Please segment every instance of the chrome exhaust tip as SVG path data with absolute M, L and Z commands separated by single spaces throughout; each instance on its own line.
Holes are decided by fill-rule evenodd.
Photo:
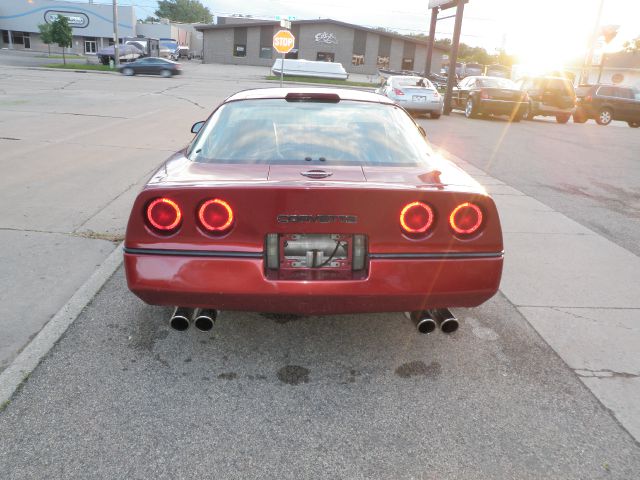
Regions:
M 198 312 L 195 318 L 194 322 L 194 326 L 199 330 L 205 332 L 210 331 L 213 327 L 215 321 L 217 317 L 217 311 L 210 309 L 203 309 Z
M 431 314 L 439 326 L 442 332 L 448 334 L 455 332 L 459 327 L 459 323 L 456 317 L 447 309 L 443 308 L 444 309 L 431 310 Z
M 415 311 L 411 312 L 407 315 L 414 323 L 418 331 L 423 334 L 428 334 L 433 332 L 436 328 L 436 321 L 432 317 L 428 311 Z
M 176 307 L 170 319 L 169 323 L 171 328 L 178 331 L 186 331 L 190 327 L 191 321 L 194 311 L 193 309 L 185 307 Z

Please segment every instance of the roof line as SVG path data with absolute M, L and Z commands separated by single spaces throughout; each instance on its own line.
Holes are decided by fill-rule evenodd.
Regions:
M 323 24 L 328 23 L 373 33 L 383 36 L 399 39 L 426 46 L 428 46 L 428 41 L 416 39 L 410 36 L 403 35 L 396 33 L 363 26 L 326 18 L 327 19 L 305 20 L 296 20 L 291 22 L 292 26 L 310 24 Z M 255 21 L 255 22 L 219 24 L 199 25 L 194 26 L 195 29 L 200 31 L 209 30 L 219 30 L 231 28 L 243 28 L 265 26 L 277 26 L 280 24 L 275 21 Z M 444 51 L 449 50 L 434 44 L 434 48 Z

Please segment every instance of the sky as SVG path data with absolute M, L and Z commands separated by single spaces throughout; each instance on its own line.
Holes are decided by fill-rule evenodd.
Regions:
M 571 59 L 583 58 L 594 30 L 601 1 L 603 5 L 600 25 L 619 25 L 618 36 L 606 47 L 608 51 L 620 50 L 624 41 L 640 36 L 640 0 L 469 0 L 464 10 L 461 41 L 470 45 L 484 47 L 490 54 L 501 48 L 529 63 L 543 62 L 560 64 Z M 427 0 L 200 0 L 215 15 L 243 14 L 272 19 L 277 15 L 293 16 L 299 19 L 330 18 L 364 26 L 389 28 L 403 34 L 428 32 L 430 17 Z M 144 18 L 154 14 L 157 4 L 156 0 L 119 0 L 123 4 L 136 5 L 138 17 Z M 452 18 L 439 21 L 436 30 L 436 38 L 452 37 L 454 22 Z M 455 14 L 455 8 L 440 12 L 440 17 Z

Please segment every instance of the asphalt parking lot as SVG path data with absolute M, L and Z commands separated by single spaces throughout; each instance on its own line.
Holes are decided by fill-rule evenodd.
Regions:
M 559 125 L 543 120 L 512 125 L 498 120 L 468 120 L 456 113 L 436 121 L 419 120 L 436 146 L 482 182 L 496 198 L 505 230 L 506 262 L 502 292 L 481 308 L 456 311 L 463 325 L 456 334 L 420 336 L 401 314 L 299 317 L 223 312 L 211 334 L 171 331 L 166 323 L 170 310 L 144 304 L 128 291 L 119 268 L 0 413 L 0 470 L 3 478 L 481 478 L 628 479 L 640 476 L 640 415 L 637 404 L 640 333 L 637 322 L 639 304 L 637 233 L 638 131 L 617 126 Z M 189 64 L 182 77 L 170 79 L 3 68 L 0 74 L 0 165 L 12 174 L 0 178 L 0 234 L 4 248 L 0 260 L 4 274 L 0 280 L 0 326 L 11 334 L 1 341 L 3 368 L 115 248 L 122 235 L 134 195 L 151 171 L 190 138 L 189 127 L 229 94 L 243 88 L 267 86 L 262 69 Z

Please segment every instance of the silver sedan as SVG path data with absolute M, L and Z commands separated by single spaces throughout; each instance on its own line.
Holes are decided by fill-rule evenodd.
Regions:
M 436 88 L 427 78 L 416 76 L 390 76 L 381 87 L 376 90 L 376 93 L 386 96 L 402 107 L 406 110 L 418 114 L 430 114 L 430 117 L 436 119 L 441 116 L 443 108 L 443 96 L 439 94 Z

